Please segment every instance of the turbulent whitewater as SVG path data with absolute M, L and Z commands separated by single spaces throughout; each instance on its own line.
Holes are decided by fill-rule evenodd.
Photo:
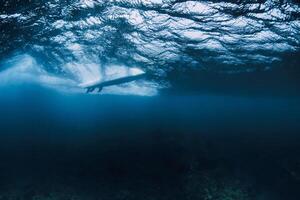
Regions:
M 107 93 L 132 93 L 154 95 L 157 89 L 171 86 L 168 78 L 174 73 L 178 76 L 191 73 L 195 71 L 227 74 L 246 73 L 271 70 L 275 68 L 296 67 L 292 64 L 286 66 L 286 61 L 297 60 L 293 62 L 298 64 L 299 58 L 300 36 L 300 6 L 296 1 L 288 0 L 269 0 L 211 1 L 199 0 L 195 1 L 175 0 L 1 0 L 0 15 L 0 57 L 1 61 L 0 76 L 2 80 L 21 76 L 37 80 L 46 84 L 76 89 L 78 85 L 99 80 L 104 80 L 125 75 L 132 69 L 140 70 L 151 75 L 148 79 L 108 89 Z

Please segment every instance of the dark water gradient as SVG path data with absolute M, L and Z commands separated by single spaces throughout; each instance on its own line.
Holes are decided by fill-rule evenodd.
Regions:
M 61 194 L 76 193 L 83 199 L 201 199 L 198 195 L 207 175 L 217 183 L 224 182 L 225 186 L 217 185 L 220 191 L 234 180 L 239 182 L 232 187 L 246 188 L 249 199 L 299 199 L 299 180 L 300 110 L 299 97 L 253 97 L 210 95 L 171 95 L 152 97 L 114 96 L 62 94 L 33 85 L 11 86 L 1 87 L 0 130 L 0 185 L 1 199 L 33 199 L 39 196 L 47 199 L 54 192 Z M 72 199 L 68 196 L 60 196 L 55 199 Z

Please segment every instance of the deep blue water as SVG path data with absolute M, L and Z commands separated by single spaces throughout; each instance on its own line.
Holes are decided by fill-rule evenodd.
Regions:
M 54 196 L 58 199 L 80 198 L 85 199 L 139 199 L 143 198 L 166 199 L 188 199 L 203 198 L 210 193 L 203 189 L 207 187 L 215 199 L 223 198 L 258 199 L 299 199 L 299 184 L 300 106 L 298 97 L 278 97 L 207 95 L 164 95 L 151 97 L 71 94 L 62 93 L 31 84 L 1 86 L 0 131 L 0 191 L 4 199 L 22 198 L 26 199 L 39 198 L 46 199 Z
M 300 74 L 300 5 L 298 0 L 136 0 L 0 0 L 0 200 L 213 200 L 300 200 Z M 102 88 L 101 93 L 86 94 L 86 87 L 94 84 L 102 86 L 127 80 L 138 74 L 145 74 L 142 79 L 127 83 Z

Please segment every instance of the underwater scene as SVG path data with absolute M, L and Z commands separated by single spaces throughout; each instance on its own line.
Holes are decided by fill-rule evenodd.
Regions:
M 300 200 L 300 2 L 295 0 L 0 0 L 0 200 Z

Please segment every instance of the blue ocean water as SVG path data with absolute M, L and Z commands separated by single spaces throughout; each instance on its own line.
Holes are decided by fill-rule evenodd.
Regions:
M 177 200 L 300 200 L 300 69 L 300 6 L 298 0 L 209 0 L 17 0 L 0 0 L 0 200 Z
M 166 199 L 170 198 L 181 199 L 206 198 L 209 194 L 216 198 L 273 199 L 297 199 L 299 195 L 298 185 L 299 155 L 300 106 L 298 97 L 287 97 L 220 95 L 163 95 L 151 97 L 79 94 L 62 93 L 33 84 L 1 86 L 0 147 L 0 185 L 2 198 L 7 199 L 22 198 L 26 199 L 41 198 L 69 199 L 73 198 L 84 199 L 136 199 L 145 198 Z

